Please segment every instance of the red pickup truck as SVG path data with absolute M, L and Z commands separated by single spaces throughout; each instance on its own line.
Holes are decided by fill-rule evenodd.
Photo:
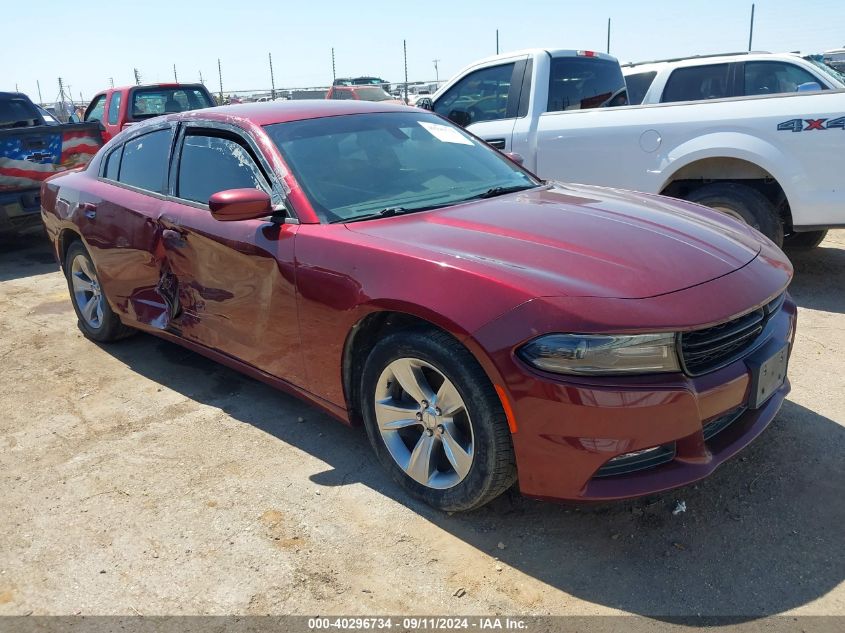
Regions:
M 166 83 L 162 84 L 140 85 L 108 89 L 97 94 L 90 103 L 84 115 L 84 121 L 99 121 L 103 128 L 103 140 L 107 141 L 126 127 L 143 120 L 161 115 L 215 106 L 214 100 L 203 84 L 192 84 Z

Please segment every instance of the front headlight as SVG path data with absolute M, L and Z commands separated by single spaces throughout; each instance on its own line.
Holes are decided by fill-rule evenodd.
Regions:
M 643 335 L 597 335 L 551 334 L 539 337 L 527 343 L 517 351 L 521 359 L 537 369 L 557 373 L 579 375 L 622 375 L 680 371 L 674 332 Z

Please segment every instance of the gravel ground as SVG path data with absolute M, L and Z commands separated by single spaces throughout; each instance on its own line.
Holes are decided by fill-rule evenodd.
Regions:
M 584 509 L 531 501 L 512 494 L 466 516 L 441 514 L 405 497 L 378 466 L 362 431 L 346 428 L 312 407 L 174 345 L 143 334 L 111 346 L 98 346 L 79 335 L 63 280 L 41 236 L 3 246 L 0 257 L 0 509 L 0 615 L 23 614 L 579 614 L 708 615 L 845 614 L 845 379 L 845 231 L 832 233 L 820 249 L 794 258 L 797 272 L 792 291 L 800 307 L 799 331 L 790 369 L 793 391 L 777 419 L 756 443 L 702 484 L 649 500 Z M 686 513 L 672 515 L 678 500 L 686 503 Z

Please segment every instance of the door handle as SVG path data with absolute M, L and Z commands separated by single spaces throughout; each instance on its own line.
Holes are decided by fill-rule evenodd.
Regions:
M 503 138 L 489 138 L 484 140 L 492 147 L 500 150 L 505 149 L 506 145 L 506 140 Z
M 186 237 L 184 233 L 173 229 L 164 229 L 162 232 L 162 238 L 166 244 L 175 248 L 181 248 L 186 246 Z
M 77 204 L 77 208 L 84 213 L 85 217 L 92 220 L 96 218 L 97 205 L 93 203 L 89 202 L 82 202 Z

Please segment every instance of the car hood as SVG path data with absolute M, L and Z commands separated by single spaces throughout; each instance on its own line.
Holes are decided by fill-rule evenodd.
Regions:
M 766 239 L 742 223 L 707 208 L 664 197 L 592 186 L 556 185 L 409 215 L 347 224 L 349 230 L 375 238 L 388 248 L 390 243 L 410 255 L 427 258 L 439 264 L 491 276 L 535 296 L 585 296 L 623 298 L 645 298 L 670 293 L 701 284 L 740 269 L 756 257 Z

